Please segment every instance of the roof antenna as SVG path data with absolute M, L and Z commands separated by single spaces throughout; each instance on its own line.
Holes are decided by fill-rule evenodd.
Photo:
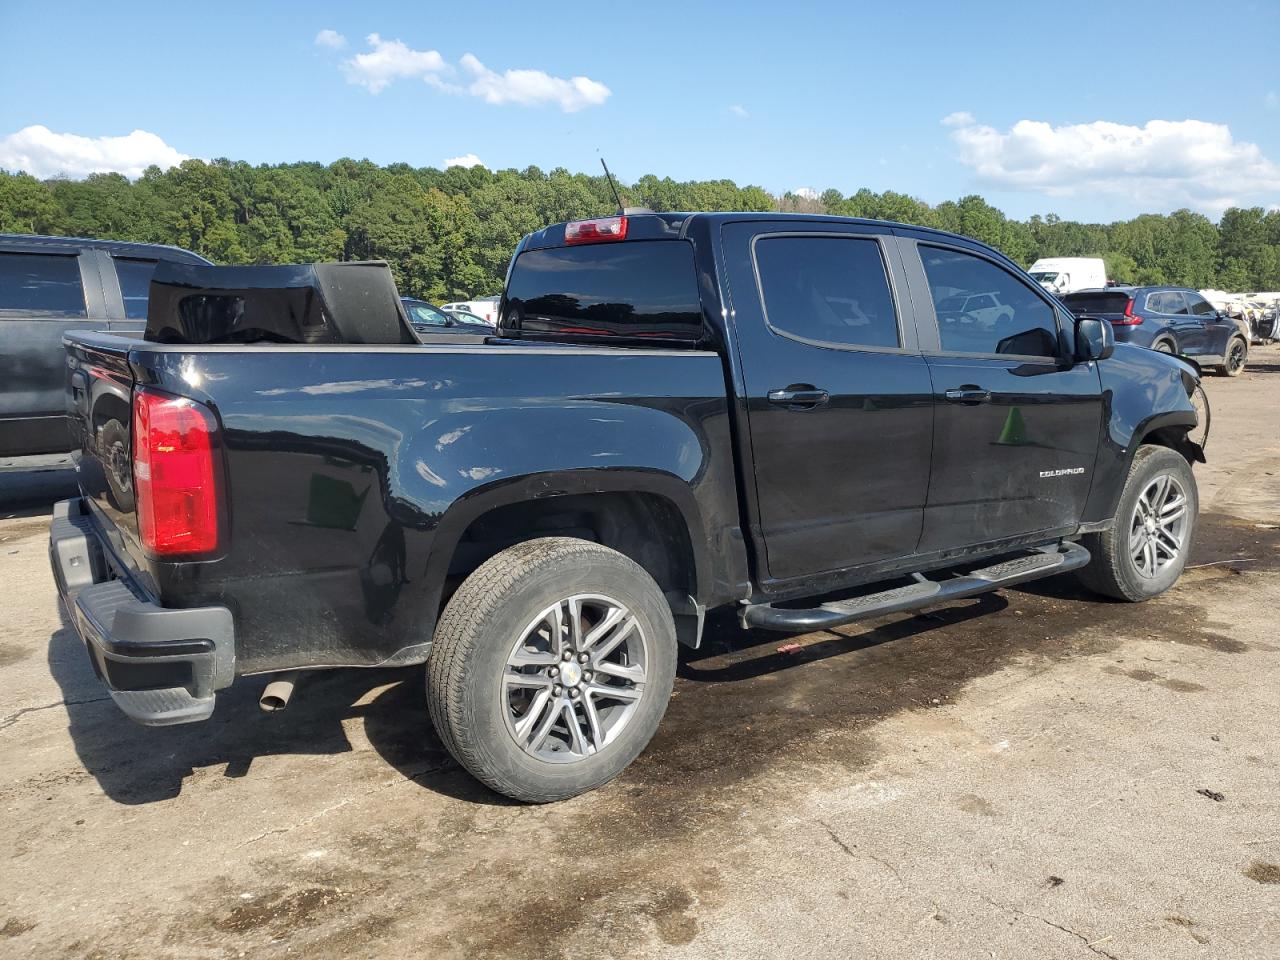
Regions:
M 616 183 L 602 155 L 600 158 L 603 169 L 610 186 L 617 205 L 617 215 L 624 215 L 626 210 L 620 198 Z

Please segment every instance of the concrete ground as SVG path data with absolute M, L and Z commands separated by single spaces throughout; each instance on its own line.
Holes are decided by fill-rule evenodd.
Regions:
M 653 745 L 629 771 L 602 790 L 555 806 L 518 807 L 477 787 L 444 753 L 425 715 L 421 671 L 336 672 L 314 678 L 282 715 L 257 712 L 258 679 L 236 684 L 207 725 L 156 731 L 129 725 L 107 699 L 59 610 L 45 555 L 48 503 L 68 485 L 64 470 L 38 477 L 9 463 L 0 470 L 0 580 L 4 594 L 0 649 L 0 957 L 221 957 L 786 958 L 1280 957 L 1280 346 L 1255 350 L 1251 370 L 1238 380 L 1206 379 L 1214 415 L 1193 566 L 1170 594 L 1142 607 L 1097 601 L 1064 577 L 929 611 L 792 639 L 714 628 L 709 650 L 684 660 L 671 708 Z

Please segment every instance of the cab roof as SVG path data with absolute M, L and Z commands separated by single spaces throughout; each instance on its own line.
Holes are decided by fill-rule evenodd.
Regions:
M 885 230 L 899 229 L 951 241 L 956 240 L 988 250 L 995 249 L 972 238 L 929 227 L 892 221 L 819 214 L 775 212 L 667 212 L 659 213 L 646 211 L 623 213 L 629 223 L 625 242 L 637 240 L 684 239 L 695 223 L 713 227 L 736 222 L 821 223 L 870 226 Z M 550 225 L 525 237 L 517 251 L 565 246 L 565 222 Z M 609 219 L 604 216 L 589 219 Z

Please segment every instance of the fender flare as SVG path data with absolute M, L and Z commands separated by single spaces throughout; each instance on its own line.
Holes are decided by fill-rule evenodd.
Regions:
M 450 504 L 436 525 L 426 569 L 432 630 L 449 567 L 463 533 L 477 518 L 499 507 L 572 495 L 635 493 L 654 495 L 671 502 L 683 520 L 688 532 L 694 562 L 695 592 L 701 592 L 712 580 L 701 511 L 687 483 L 676 475 L 658 469 L 644 468 L 620 468 L 608 469 L 576 468 L 571 470 L 542 472 L 506 478 L 475 488 Z

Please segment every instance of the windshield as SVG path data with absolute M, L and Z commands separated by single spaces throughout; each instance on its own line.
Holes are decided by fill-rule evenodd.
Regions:
M 1053 283 L 1058 277 L 1060 273 L 1054 272 L 1037 271 L 1030 274 L 1033 279 L 1040 283 Z
M 450 314 L 453 319 L 459 323 L 469 325 L 475 325 L 487 327 L 492 325 L 477 315 L 465 311 L 457 310 L 453 310 Z
M 964 308 L 969 297 L 962 295 L 956 296 L 955 295 L 942 298 L 937 305 L 937 309 L 941 312 L 961 312 Z

